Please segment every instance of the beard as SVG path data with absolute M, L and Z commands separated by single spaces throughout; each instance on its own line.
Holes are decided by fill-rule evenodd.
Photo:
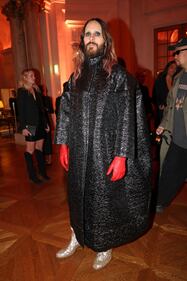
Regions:
M 102 45 L 98 46 L 99 45 L 93 42 L 90 42 L 85 46 L 84 51 L 84 52 L 87 58 L 94 58 L 96 57 L 104 54 L 104 42 Z

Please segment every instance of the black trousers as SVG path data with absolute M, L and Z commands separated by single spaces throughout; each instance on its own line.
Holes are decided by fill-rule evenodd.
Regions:
M 164 161 L 160 178 L 157 196 L 157 205 L 161 205 L 164 207 L 168 206 L 177 194 L 184 182 L 187 177 L 187 149 L 182 148 L 178 146 L 172 142 L 173 143 L 171 143 Z

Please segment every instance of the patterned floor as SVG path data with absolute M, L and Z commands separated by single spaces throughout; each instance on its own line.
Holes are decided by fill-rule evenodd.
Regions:
M 124 246 L 114 249 L 113 254 L 113 259 L 107 267 L 99 271 L 92 270 L 92 264 L 95 254 L 89 249 L 78 249 L 76 253 L 71 257 L 64 260 L 57 260 L 54 255 L 58 249 L 67 245 L 70 235 L 70 231 L 66 190 L 66 176 L 60 166 L 58 159 L 58 148 L 54 146 L 53 162 L 52 166 L 48 166 L 48 174 L 52 177 L 50 181 L 40 186 L 36 186 L 28 181 L 25 171 L 25 166 L 23 160 L 24 147 L 20 145 L 15 145 L 13 138 L 0 136 L 0 173 L 1 177 L 0 182 L 0 281 L 120 281 L 164 281 L 168 280 L 177 281 L 183 281 L 187 279 L 187 183 L 183 188 L 181 192 L 174 201 L 170 207 L 166 209 L 164 213 L 155 216 L 153 222 L 152 228 L 142 237 L 134 242 Z

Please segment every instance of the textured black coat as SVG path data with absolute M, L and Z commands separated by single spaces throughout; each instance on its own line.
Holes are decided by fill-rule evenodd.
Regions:
M 103 69 L 101 59 L 95 58 L 86 63 L 81 76 L 76 82 L 75 87 L 69 80 L 70 91 L 63 94 L 62 96 L 56 130 L 56 144 L 66 143 L 70 147 L 69 180 L 69 186 L 68 190 L 69 194 L 70 215 L 71 225 L 81 246 L 85 245 L 96 251 L 104 251 L 136 239 L 139 236 L 147 229 L 149 220 L 150 186 L 150 163 L 149 146 L 145 121 L 145 117 L 141 92 L 136 87 L 135 80 L 129 77 L 131 90 L 129 90 L 127 83 L 127 76 L 119 65 L 114 66 L 110 78 Z M 127 157 L 127 175 L 122 179 L 115 182 L 110 182 L 110 176 L 106 176 L 107 170 L 111 162 L 115 156 L 123 156 Z

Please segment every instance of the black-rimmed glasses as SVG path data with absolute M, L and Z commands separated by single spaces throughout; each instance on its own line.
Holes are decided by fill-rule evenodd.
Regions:
M 179 50 L 178 50 L 173 53 L 173 56 L 181 54 L 179 53 L 186 50 L 187 50 L 187 48 Z

